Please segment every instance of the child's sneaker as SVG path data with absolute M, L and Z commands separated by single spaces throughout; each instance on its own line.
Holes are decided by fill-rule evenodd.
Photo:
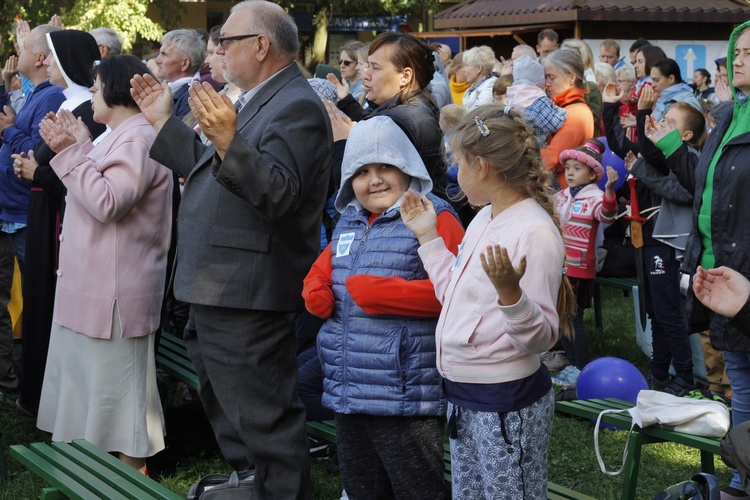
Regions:
M 651 374 L 649 377 L 648 384 L 651 390 L 659 391 L 663 391 L 671 382 L 669 377 L 665 379 L 661 379 Z
M 581 372 L 578 368 L 573 365 L 569 365 L 559 373 L 552 377 L 553 384 L 559 385 L 567 387 L 576 384 Z

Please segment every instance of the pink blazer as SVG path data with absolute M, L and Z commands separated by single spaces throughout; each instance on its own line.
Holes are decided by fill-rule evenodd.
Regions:
M 126 120 L 94 148 L 90 142 L 83 145 L 72 145 L 57 155 L 50 164 L 67 189 L 65 216 L 61 239 L 54 322 L 93 338 L 109 338 L 111 334 L 112 310 L 117 305 L 124 338 L 147 335 L 158 329 L 165 278 L 168 246 L 170 242 L 172 177 L 169 169 L 149 158 L 149 150 L 157 134 L 141 113 Z

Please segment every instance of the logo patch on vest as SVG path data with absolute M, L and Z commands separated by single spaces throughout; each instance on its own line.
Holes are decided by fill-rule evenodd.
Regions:
M 572 213 L 575 214 L 579 214 L 581 213 L 584 206 L 584 202 L 582 201 L 575 201 L 572 206 Z
M 341 257 L 348 256 L 350 252 L 351 246 L 354 240 L 355 234 L 354 232 L 342 234 L 339 238 L 336 249 L 336 257 Z

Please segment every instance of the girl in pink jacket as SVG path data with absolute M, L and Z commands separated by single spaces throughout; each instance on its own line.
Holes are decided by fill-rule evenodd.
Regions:
M 599 222 L 612 223 L 616 214 L 617 202 L 613 188 L 618 179 L 616 171 L 611 167 L 607 167 L 607 181 L 604 194 L 596 183 L 604 176 L 604 169 L 600 163 L 605 147 L 601 142 L 595 139 L 588 139 L 584 145 L 576 149 L 563 150 L 559 156 L 560 163 L 565 166 L 565 177 L 569 187 L 554 194 L 555 210 L 559 217 L 565 245 L 567 273 L 576 296 L 576 313 L 573 320 L 575 335 L 573 339 L 561 339 L 562 344 L 569 366 L 552 378 L 553 383 L 565 386 L 575 384 L 581 371 L 589 361 L 589 335 L 583 320 L 585 309 L 591 307 L 593 294 L 594 280 L 596 276 L 596 252 L 595 243 Z
M 450 143 L 459 167 L 458 183 L 471 204 L 484 207 L 470 224 L 456 257 L 451 253 L 437 233 L 434 207 L 427 199 L 408 192 L 401 206 L 402 221 L 419 239 L 419 253 L 443 307 L 436 330 L 437 362 L 448 407 L 453 499 L 501 498 L 526 499 L 547 498 L 547 455 L 554 408 L 554 398 L 549 373 L 538 357 L 557 341 L 559 331 L 568 332 L 573 309 L 572 291 L 563 273 L 564 246 L 549 190 L 549 174 L 543 169 L 536 134 L 515 110 L 504 111 L 499 105 L 484 105 L 471 112 L 457 125 Z

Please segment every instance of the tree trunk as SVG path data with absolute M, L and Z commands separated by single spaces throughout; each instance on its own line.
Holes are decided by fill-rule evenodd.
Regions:
M 330 13 L 328 5 L 322 5 L 313 18 L 313 32 L 314 30 L 312 49 L 311 59 L 309 67 L 313 74 L 317 64 L 326 64 L 326 50 L 327 44 Z

